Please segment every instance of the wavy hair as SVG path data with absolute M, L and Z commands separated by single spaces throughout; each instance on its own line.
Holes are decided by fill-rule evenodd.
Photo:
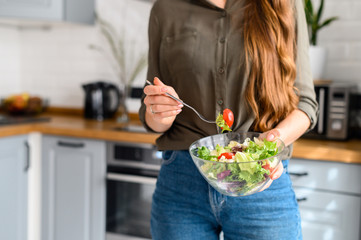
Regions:
M 294 83 L 296 76 L 296 38 L 294 8 L 293 1 L 289 0 L 245 0 L 244 10 L 243 27 L 245 53 L 248 75 L 248 84 L 246 92 L 246 99 L 251 109 L 255 116 L 253 127 L 255 131 L 266 131 L 273 128 L 289 114 L 292 110 L 296 109 L 299 100 Z

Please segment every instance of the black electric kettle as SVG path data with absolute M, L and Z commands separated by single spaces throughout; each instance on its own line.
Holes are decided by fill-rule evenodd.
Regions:
M 85 118 L 91 119 L 95 119 L 100 121 L 108 118 L 112 118 L 118 109 L 120 101 L 120 92 L 117 86 L 111 83 L 107 82 L 99 81 L 100 82 L 95 82 L 87 84 L 82 85 L 85 92 L 85 105 L 84 114 Z

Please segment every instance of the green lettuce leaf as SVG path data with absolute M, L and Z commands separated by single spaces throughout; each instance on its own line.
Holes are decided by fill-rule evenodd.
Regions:
M 245 149 L 245 153 L 249 153 L 253 160 L 260 160 L 271 157 L 277 154 L 278 153 L 277 142 L 274 142 L 268 141 L 265 139 L 262 141 L 255 138 L 255 141 L 250 141 L 247 148 Z
M 207 147 L 203 146 L 201 147 L 199 147 L 198 150 L 198 157 L 205 160 L 210 160 L 215 157 L 213 156 L 211 156 L 211 152 L 210 151 Z
M 248 173 L 253 174 L 260 170 L 261 166 L 256 160 L 255 162 L 249 154 L 241 152 L 237 152 L 235 156 L 235 161 L 239 163 L 238 165 L 239 165 L 240 170 L 250 172 Z
M 222 129 L 222 134 L 225 131 L 232 131 L 229 126 L 228 126 L 223 118 L 223 115 L 221 113 L 217 116 L 216 121 L 216 125 Z

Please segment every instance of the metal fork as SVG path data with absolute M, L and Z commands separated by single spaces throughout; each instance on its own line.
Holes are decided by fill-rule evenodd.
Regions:
M 196 110 L 191 106 L 187 104 L 181 100 L 174 96 L 166 92 L 165 93 L 166 95 L 175 100 L 181 103 L 185 106 L 189 108 L 195 112 L 201 120 L 202 120 L 208 123 L 215 124 L 216 122 L 217 121 L 212 121 L 208 120 Z M 155 85 L 150 82 L 151 81 L 146 80 L 146 83 L 149 85 Z

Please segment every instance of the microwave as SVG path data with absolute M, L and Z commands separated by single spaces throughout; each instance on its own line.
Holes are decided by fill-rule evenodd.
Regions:
M 357 89 L 357 85 L 349 83 L 325 83 L 321 84 L 315 84 L 315 89 L 316 97 L 319 107 L 319 112 L 316 126 L 310 131 L 305 134 L 303 137 L 320 139 L 341 140 L 347 140 L 350 136 L 350 118 L 352 109 L 354 105 L 352 101 L 355 89 Z

